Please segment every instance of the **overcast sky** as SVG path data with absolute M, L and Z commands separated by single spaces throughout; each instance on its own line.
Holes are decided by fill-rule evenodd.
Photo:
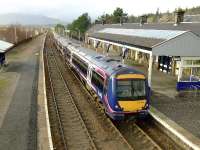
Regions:
M 22 13 L 39 14 L 60 19 L 65 20 L 63 21 L 69 22 L 76 18 L 78 16 L 85 12 L 88 12 L 92 19 L 94 19 L 98 16 L 103 14 L 104 13 L 112 13 L 115 8 L 119 7 L 123 8 L 126 13 L 135 15 L 140 15 L 146 13 L 156 12 L 156 9 L 159 8 L 161 12 L 164 12 L 168 10 L 171 11 L 178 7 L 186 8 L 187 7 L 189 8 L 195 6 L 200 6 L 200 0 L 0 0 L 0 14 L 11 13 Z

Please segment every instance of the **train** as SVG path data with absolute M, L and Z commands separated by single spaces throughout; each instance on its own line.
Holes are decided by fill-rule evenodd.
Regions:
M 73 68 L 78 75 L 81 80 L 86 84 L 87 89 L 92 90 L 98 98 L 98 101 L 102 104 L 106 114 L 113 120 L 119 121 L 120 120 L 124 120 L 131 117 L 138 118 L 147 116 L 148 114 L 150 103 L 150 88 L 148 84 L 148 80 L 143 73 L 131 67 L 121 63 L 120 60 L 114 59 L 110 57 L 100 54 L 95 51 L 81 46 L 70 41 L 59 40 L 59 37 L 54 37 L 55 45 L 66 62 L 69 66 Z

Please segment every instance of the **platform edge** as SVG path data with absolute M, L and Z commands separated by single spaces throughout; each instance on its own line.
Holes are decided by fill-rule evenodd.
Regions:
M 41 85 L 42 83 L 41 96 L 43 101 L 44 101 L 43 105 L 44 104 L 43 108 L 45 113 L 45 116 L 42 116 L 45 118 L 46 122 L 46 131 L 44 132 L 47 132 L 48 146 L 48 148 L 46 145 L 41 145 L 41 142 L 38 142 L 38 146 L 37 146 L 39 150 L 45 150 L 43 149 L 53 150 L 53 145 L 51 133 L 49 118 L 49 116 L 47 104 L 46 90 L 45 86 L 46 87 L 45 79 L 44 62 L 44 58 L 43 54 L 46 37 L 46 33 L 43 41 L 43 43 L 42 48 L 40 52 L 40 61 L 39 78 L 40 80 L 37 82 L 42 82 Z M 40 138 L 38 134 L 39 139 L 37 140 L 41 140 L 45 141 L 47 139 L 44 137 L 42 137 L 43 139 Z M 40 132 L 40 129 L 37 130 Z M 42 73 L 42 77 L 41 79 L 41 75 Z M 39 83 L 38 85 L 40 85 Z M 39 134 L 41 133 L 37 133 Z M 40 147 L 42 146 L 42 148 Z
M 178 144 L 183 148 L 187 148 L 195 150 L 200 150 L 200 139 L 196 137 L 188 131 L 186 130 L 170 119 L 162 113 L 160 112 L 155 108 L 151 106 L 150 110 L 149 112 L 152 117 L 162 129 L 164 129 L 163 131 Z

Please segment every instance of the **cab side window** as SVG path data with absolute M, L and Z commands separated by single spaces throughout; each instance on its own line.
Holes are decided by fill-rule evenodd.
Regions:
M 106 79 L 104 89 L 104 95 L 107 94 L 108 86 L 108 79 Z

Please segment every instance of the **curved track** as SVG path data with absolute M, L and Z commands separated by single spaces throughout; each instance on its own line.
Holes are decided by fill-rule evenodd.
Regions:
M 48 49 L 47 51 L 46 49 L 47 65 L 49 76 L 50 86 L 51 90 L 53 103 L 57 116 L 57 120 L 59 125 L 59 129 L 64 148 L 65 149 L 96 149 L 96 147 L 88 132 L 83 120 L 76 106 L 73 101 L 73 99 L 69 90 L 65 83 L 54 56 L 52 50 Z
M 47 79 L 50 84 L 47 84 L 48 96 L 49 103 L 51 128 L 53 136 L 54 146 L 58 149 L 107 149 L 112 150 L 123 149 L 149 150 L 172 149 L 179 149 L 168 137 L 164 137 L 163 133 L 157 134 L 158 130 L 146 121 L 145 126 L 137 123 L 128 121 L 126 122 L 117 123 L 116 126 L 106 117 L 102 107 L 91 95 L 81 83 L 80 80 L 77 80 L 78 75 L 66 65 L 62 55 L 59 55 L 60 52 L 55 47 L 52 37 L 48 37 L 47 39 L 45 52 L 46 56 L 46 69 Z M 144 129 L 146 125 L 154 135 L 152 136 Z M 159 140 L 155 139 L 155 137 L 161 139 Z
M 155 143 L 153 139 L 148 136 L 148 134 L 143 131 L 136 123 L 124 122 L 117 125 L 119 130 L 129 143 L 131 145 L 137 150 L 161 150 L 162 148 L 156 143 Z
M 88 96 L 81 94 L 84 93 L 80 87 L 79 83 L 77 81 L 75 82 L 70 72 L 66 71 L 64 66 L 60 64 L 61 62 L 59 58 L 58 54 L 52 44 L 51 38 L 47 38 L 45 46 L 45 56 L 46 66 L 45 64 L 47 80 L 48 103 L 50 114 L 50 120 L 52 133 L 53 137 L 54 147 L 57 149 L 120 149 L 132 149 L 132 148 L 121 135 L 120 133 L 106 117 L 102 113 L 98 113 L 95 108 L 88 103 Z M 68 78 L 66 81 L 66 76 Z

